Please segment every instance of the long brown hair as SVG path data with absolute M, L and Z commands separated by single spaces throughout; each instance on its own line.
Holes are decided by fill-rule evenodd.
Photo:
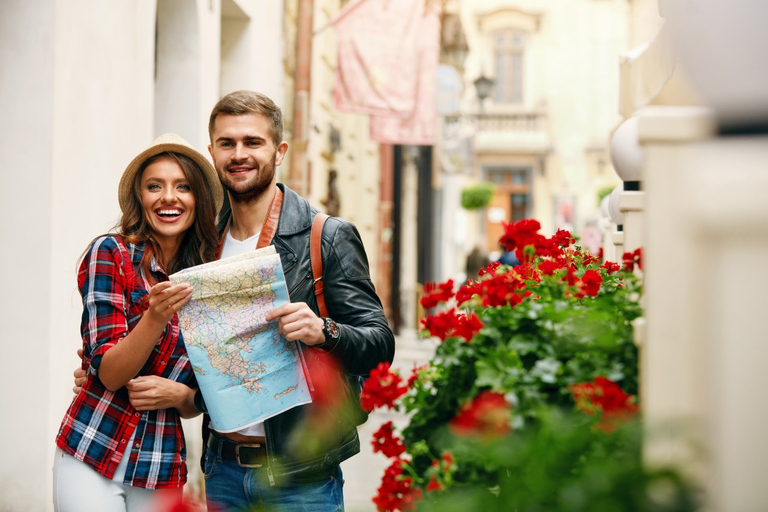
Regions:
M 129 243 L 146 243 L 146 248 L 140 264 L 147 276 L 152 276 L 148 269 L 153 255 L 160 260 L 165 262 L 165 270 L 168 275 L 185 268 L 214 260 L 218 241 L 216 222 L 216 210 L 213 196 L 202 171 L 195 162 L 183 154 L 172 152 L 165 152 L 154 156 L 143 162 L 134 180 L 131 200 L 125 209 L 117 227 L 118 233 Z M 185 175 L 195 199 L 195 221 L 185 235 L 178 252 L 170 261 L 165 261 L 161 248 L 154 236 L 149 223 L 144 213 L 140 198 L 140 184 L 144 170 L 151 164 L 161 158 L 171 158 L 180 166 Z

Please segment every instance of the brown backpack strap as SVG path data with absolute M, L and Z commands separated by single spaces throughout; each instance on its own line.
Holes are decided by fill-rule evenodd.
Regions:
M 270 245 L 275 234 L 278 226 L 283 198 L 283 193 L 281 189 L 276 187 L 276 192 L 272 202 L 266 219 L 262 227 L 256 249 L 259 249 Z
M 323 226 L 329 215 L 322 213 L 318 213 L 315 217 L 312 225 L 310 243 L 310 257 L 313 275 L 314 291 L 320 316 L 325 317 L 329 316 L 324 296 L 323 281 L 323 273 L 322 252 L 321 247 Z

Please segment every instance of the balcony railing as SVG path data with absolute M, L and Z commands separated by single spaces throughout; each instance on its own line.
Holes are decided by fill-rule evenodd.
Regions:
M 443 116 L 443 136 L 448 139 L 465 137 L 469 135 L 488 132 L 515 133 L 525 134 L 547 132 L 547 113 L 539 111 L 526 111 L 524 112 L 507 113 L 487 112 L 464 114 L 453 114 Z

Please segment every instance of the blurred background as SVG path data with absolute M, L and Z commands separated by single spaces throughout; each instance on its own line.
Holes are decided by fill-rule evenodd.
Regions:
M 368 252 L 372 276 L 398 340 L 414 340 L 420 315 L 418 300 L 425 282 L 472 277 L 479 265 L 502 257 L 498 243 L 504 223 L 535 217 L 546 234 L 569 229 L 583 245 L 613 261 L 643 245 L 646 316 L 635 328 L 643 354 L 643 405 L 647 422 L 683 417 L 697 425 L 689 446 L 707 446 L 706 462 L 692 462 L 687 444 L 650 448 L 648 458 L 679 461 L 712 489 L 713 510 L 760 510 L 768 500 L 768 449 L 759 437 L 768 425 L 763 364 L 768 358 L 768 331 L 759 320 L 764 312 L 768 250 L 768 76 L 766 35 L 759 22 L 768 18 L 768 10 L 760 1 L 612 0 L 5 0 L 0 5 L 0 260 L 5 288 L 0 301 L 0 351 L 3 355 L 0 438 L 0 510 L 51 511 L 51 469 L 55 435 L 71 396 L 71 372 L 78 364 L 80 300 L 74 279 L 78 258 L 93 237 L 112 228 L 118 218 L 117 183 L 127 163 L 161 133 L 176 132 L 206 154 L 208 112 L 223 94 L 247 88 L 268 94 L 284 111 L 289 151 L 278 178 L 325 211 L 356 223 Z M 190 461 L 199 457 L 198 424 L 189 425 Z M 199 471 L 192 466 L 190 490 L 201 487 Z

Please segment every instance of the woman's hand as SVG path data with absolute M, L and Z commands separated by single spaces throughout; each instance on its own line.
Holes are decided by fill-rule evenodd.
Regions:
M 184 419 L 199 414 L 194 407 L 194 394 L 195 390 L 181 383 L 154 375 L 135 377 L 126 384 L 131 404 L 136 410 L 141 411 L 176 408 Z
M 104 353 L 98 372 L 99 378 L 107 389 L 114 391 L 124 386 L 137 375 L 150 356 L 153 349 L 166 326 L 176 312 L 190 300 L 193 290 L 192 286 L 186 283 L 174 285 L 168 281 L 164 281 L 152 286 L 149 291 L 147 298 L 149 305 L 136 326 L 127 335 Z
M 174 285 L 169 281 L 165 281 L 156 284 L 149 289 L 148 298 L 149 306 L 146 314 L 150 315 L 153 319 L 163 325 L 167 324 L 175 313 L 188 303 L 191 298 L 193 290 L 192 286 L 186 283 L 182 283 Z

